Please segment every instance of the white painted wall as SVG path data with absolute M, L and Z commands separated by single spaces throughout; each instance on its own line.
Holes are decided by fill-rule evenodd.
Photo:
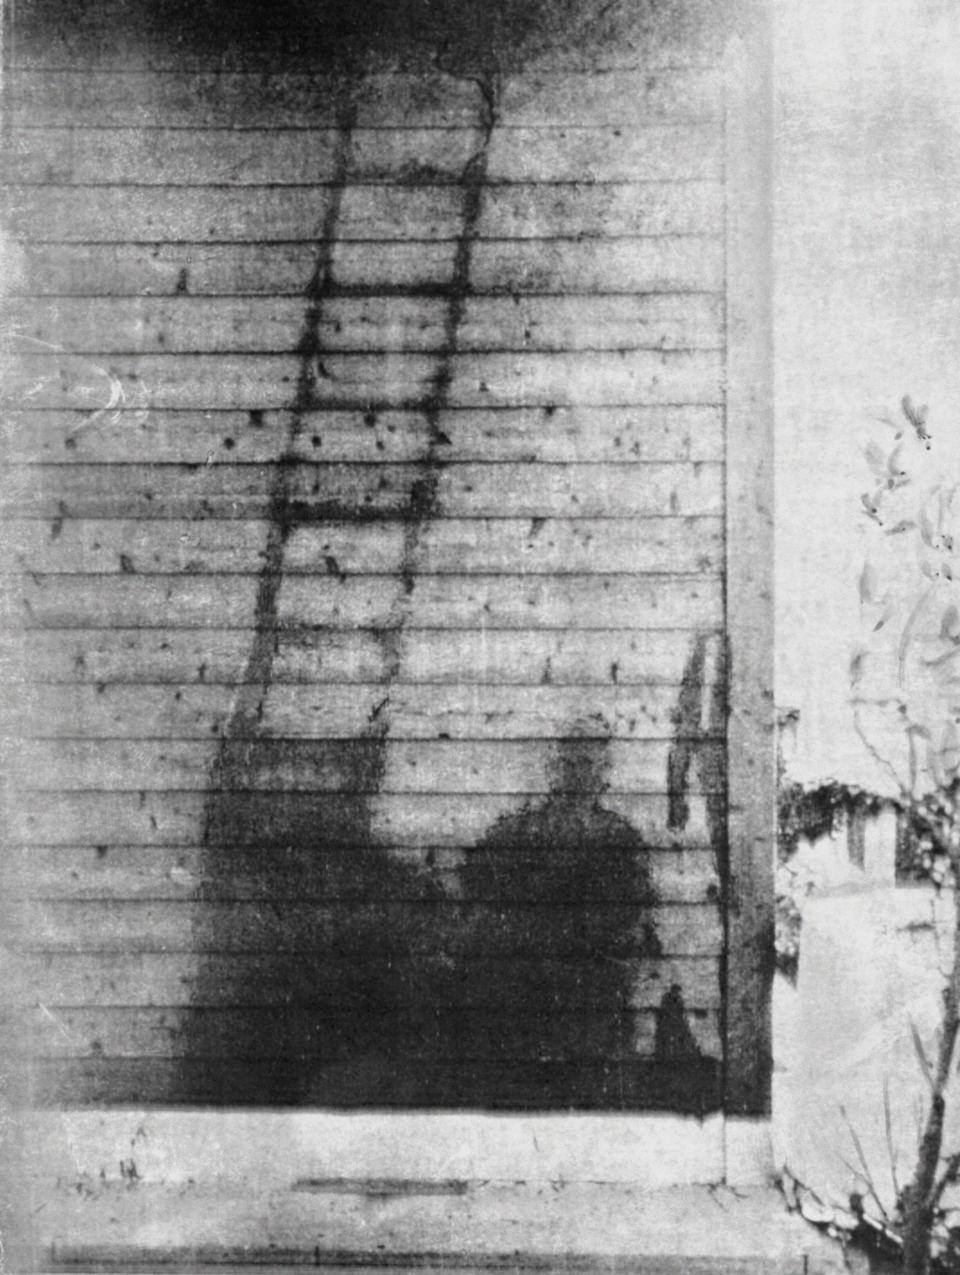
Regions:
M 866 489 L 863 441 L 872 434 L 885 442 L 893 436 L 875 417 L 896 407 L 905 392 L 930 405 L 929 421 L 937 452 L 960 473 L 960 76 L 960 10 L 948 0 L 775 0 L 777 145 L 775 322 L 777 446 L 778 704 L 802 712 L 791 777 L 882 784 L 854 734 L 848 696 L 848 664 L 859 621 L 858 581 L 868 520 L 858 513 L 860 493 Z

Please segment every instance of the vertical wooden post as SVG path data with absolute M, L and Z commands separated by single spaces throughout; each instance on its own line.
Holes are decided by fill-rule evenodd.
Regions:
M 728 1115 L 759 1115 L 769 1111 L 771 1072 L 771 992 L 773 965 L 775 796 L 776 780 L 773 686 L 774 592 L 772 297 L 772 60 L 768 13 L 762 0 L 751 11 L 728 53 L 725 155 L 726 215 L 726 623 L 728 638 L 728 772 L 727 859 L 725 877 L 725 1109 Z

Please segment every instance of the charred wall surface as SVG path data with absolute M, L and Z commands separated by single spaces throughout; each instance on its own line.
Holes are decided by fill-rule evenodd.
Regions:
M 16 246 L 8 279 L 8 345 L 15 360 L 3 430 L 18 475 L 4 513 L 25 574 L 3 637 L 10 767 L 26 795 L 13 820 L 23 975 L 36 1101 L 710 1110 L 720 1103 L 725 694 L 723 680 L 723 177 L 718 15 L 677 6 L 288 4 L 235 10 L 226 25 L 209 6 L 81 6 L 69 22 L 38 2 L 22 9 L 8 47 L 5 222 Z

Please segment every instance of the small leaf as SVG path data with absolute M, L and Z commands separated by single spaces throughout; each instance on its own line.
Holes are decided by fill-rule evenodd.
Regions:
M 955 604 L 951 604 L 946 607 L 941 618 L 940 631 L 940 637 L 956 643 L 960 641 L 960 611 Z
M 933 547 L 936 537 L 937 529 L 931 517 L 926 502 L 921 507 L 919 513 L 919 526 L 921 538 L 928 546 Z
M 866 446 L 865 451 L 865 457 L 870 467 L 878 477 L 884 474 L 887 469 L 888 462 L 886 454 L 882 448 L 875 442 L 871 440 Z
M 906 472 L 903 468 L 901 462 L 901 455 L 903 447 L 902 441 L 894 449 L 887 460 L 887 470 L 890 475 L 897 478 L 905 476 Z
M 911 1020 L 910 1028 L 915 1051 L 922 1070 L 932 1093 L 936 1092 L 935 1083 L 931 1067 L 915 1024 Z
M 892 602 L 888 602 L 880 616 L 873 626 L 873 632 L 877 632 L 890 620 L 894 613 L 896 608 Z
M 864 492 L 861 496 L 861 502 L 865 511 L 869 517 L 880 523 L 882 522 L 880 515 L 880 492 L 872 494 Z
M 859 594 L 861 603 L 868 604 L 876 601 L 878 582 L 877 571 L 868 561 L 864 566 L 859 579 Z
M 862 679 L 864 672 L 864 666 L 869 652 L 864 648 L 860 648 L 854 652 L 850 660 L 849 671 L 851 687 L 856 687 Z

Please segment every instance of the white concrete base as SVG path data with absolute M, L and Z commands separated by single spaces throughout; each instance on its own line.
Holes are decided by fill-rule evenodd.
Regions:
M 647 1190 L 679 1185 L 724 1182 L 727 1156 L 732 1153 L 734 1178 L 742 1165 L 752 1182 L 764 1132 L 746 1122 L 726 1138 L 723 1118 L 717 1114 L 704 1120 L 670 1115 L 501 1115 L 482 1113 L 343 1113 L 296 1111 L 113 1109 L 32 1112 L 23 1118 L 24 1144 L 30 1148 L 28 1173 L 48 1180 L 82 1178 L 108 1183 L 130 1181 L 132 1164 L 139 1182 L 174 1185 L 185 1182 L 254 1185 L 259 1189 L 290 1188 L 301 1179 L 363 1178 L 435 1181 L 622 1182 Z
M 106 1262 L 123 1271 L 131 1261 L 175 1271 L 185 1264 L 288 1267 L 367 1266 L 388 1270 L 415 1267 L 442 1269 L 669 1271 L 682 1275 L 695 1271 L 767 1275 L 832 1275 L 843 1270 L 841 1250 L 787 1209 L 782 1194 L 769 1188 L 737 1191 L 727 1187 L 686 1187 L 644 1193 L 623 1184 L 526 1184 L 481 1182 L 453 1195 L 371 1195 L 334 1190 L 278 1190 L 239 1197 L 205 1187 L 91 1186 L 84 1192 L 63 1184 L 46 1201 L 53 1217 L 38 1217 L 37 1266 L 71 1263 L 87 1270 Z
M 476 1113 L 356 1113 L 183 1109 L 34 1111 L 23 1116 L 19 1216 L 33 1221 L 22 1233 L 33 1258 L 22 1269 L 36 1269 L 52 1251 L 64 1260 L 131 1262 L 138 1252 L 176 1262 L 275 1262 L 335 1264 L 338 1255 L 355 1264 L 366 1256 L 436 1254 L 454 1265 L 524 1252 L 535 1265 L 536 1254 L 628 1255 L 754 1256 L 775 1260 L 809 1234 L 770 1190 L 769 1125 L 763 1121 L 725 1121 L 719 1114 L 704 1120 L 667 1115 L 500 1115 Z M 763 1211 L 767 1223 L 731 1222 L 723 1213 L 747 1188 L 747 1217 Z

